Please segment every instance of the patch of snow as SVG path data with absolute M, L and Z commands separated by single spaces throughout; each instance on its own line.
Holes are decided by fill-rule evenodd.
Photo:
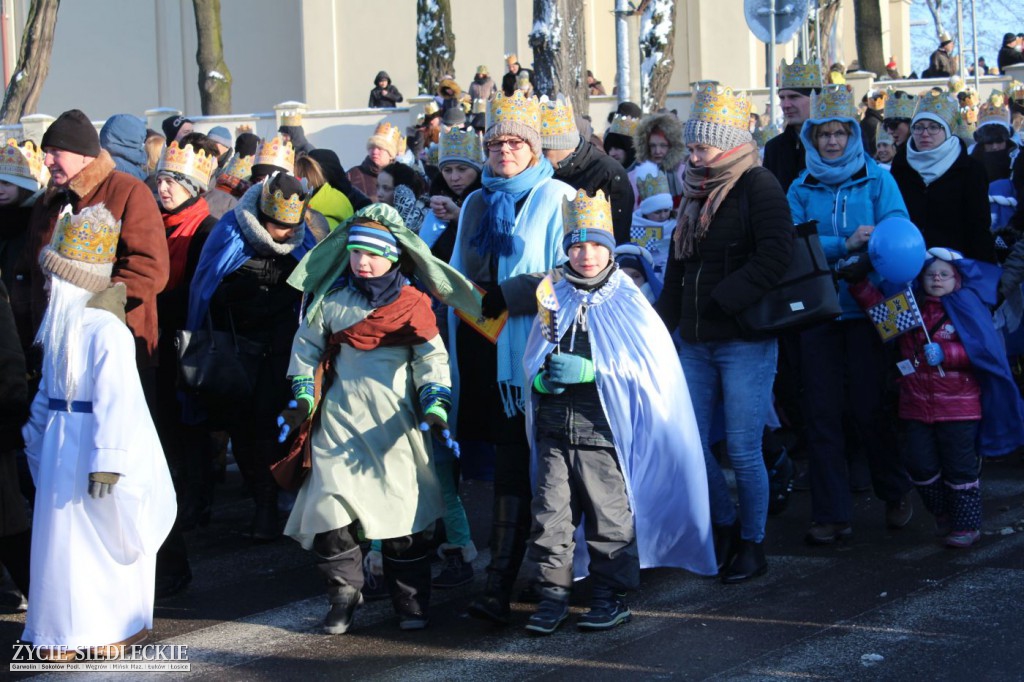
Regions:
M 221 73 L 215 70 L 212 70 L 207 73 L 207 77 L 210 78 L 223 81 L 229 80 Z

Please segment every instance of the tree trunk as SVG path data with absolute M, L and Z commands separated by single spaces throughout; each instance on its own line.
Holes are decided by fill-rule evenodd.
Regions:
M 445 75 L 455 77 L 454 63 L 455 51 L 455 37 L 452 31 L 450 0 L 417 0 L 417 17 L 418 21 L 417 40 L 417 58 L 419 89 L 421 94 L 435 94 L 438 85 Z
M 943 0 L 925 0 L 925 4 L 930 12 L 932 16 L 935 27 L 935 33 L 936 39 L 945 30 L 942 21 L 941 13 L 942 13 Z
M 854 0 L 854 9 L 857 53 L 861 71 L 873 72 L 877 76 L 884 75 L 886 71 L 882 43 L 882 21 L 880 0 Z
M 198 80 L 202 115 L 230 114 L 232 110 L 231 101 L 231 75 L 223 57 L 220 4 L 220 0 L 193 0 L 197 31 L 197 61 L 199 73 Z
M 817 19 L 820 23 L 821 48 L 820 53 L 823 67 L 826 72 L 832 62 L 830 58 L 831 40 L 830 36 L 835 26 L 840 8 L 840 0 L 822 0 L 819 4 L 818 15 Z M 812 49 L 810 53 L 815 60 L 818 54 L 817 45 L 814 44 L 817 32 L 812 21 L 809 32 Z
M 571 101 L 576 114 L 584 116 L 589 114 L 589 88 L 586 81 L 586 39 L 583 0 L 534 0 L 533 11 L 534 25 L 528 39 L 534 54 L 534 85 L 537 94 L 554 98 L 559 92 Z
M 668 88 L 674 67 L 674 57 L 675 14 L 676 6 L 675 0 L 645 0 L 637 10 L 642 12 L 640 22 L 640 52 L 641 62 L 640 71 L 642 108 L 645 113 L 653 113 L 664 107 Z
M 23 116 L 35 113 L 39 98 L 48 73 L 59 4 L 60 0 L 32 0 L 20 47 L 18 60 L 14 74 L 7 86 L 3 104 L 0 110 L 0 122 L 7 124 L 18 123 Z

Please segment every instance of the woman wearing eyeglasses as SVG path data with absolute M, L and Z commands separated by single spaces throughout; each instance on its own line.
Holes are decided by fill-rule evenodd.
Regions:
M 887 355 L 876 331 L 841 281 L 838 292 L 843 313 L 840 318 L 812 328 L 801 334 L 803 395 L 810 460 L 810 479 L 812 498 L 812 526 L 804 539 L 812 545 L 830 544 L 851 535 L 852 506 L 843 415 L 849 414 L 867 456 L 874 492 L 886 505 L 886 523 L 891 527 L 903 527 L 913 512 L 906 495 L 912 486 L 899 462 L 896 438 L 882 406 Z M 812 95 L 811 116 L 802 126 L 801 137 L 806 149 L 806 169 L 790 187 L 788 197 L 795 224 L 816 220 L 822 246 L 831 267 L 856 253 L 865 251 L 875 224 L 889 217 L 909 217 L 893 177 L 865 154 L 851 91 L 844 85 L 827 86 L 820 95 Z
M 494 506 L 490 546 L 491 554 L 484 594 L 469 605 L 470 615 L 501 623 L 509 622 L 511 592 L 523 558 L 531 521 L 530 450 L 526 435 L 524 408 L 524 377 L 522 357 L 536 310 L 535 292 L 540 276 L 565 260 L 562 244 L 562 202 L 575 196 L 574 189 L 553 177 L 554 170 L 541 151 L 539 101 L 518 91 L 507 97 L 501 93 L 488 102 L 488 128 L 483 139 L 487 159 L 481 176 L 482 188 L 468 196 L 460 212 L 451 265 L 486 290 L 482 308 L 486 318 L 499 318 L 506 310 L 509 316 L 494 344 L 452 313 L 448 316 L 454 372 L 457 377 L 457 425 L 459 441 L 478 440 L 495 445 Z
M 939 246 L 953 248 L 969 258 L 995 263 L 995 245 L 990 230 L 991 218 L 988 197 L 988 180 L 984 166 L 968 155 L 965 144 L 951 132 L 959 115 L 958 101 L 951 94 L 932 91 L 920 96 L 916 112 L 912 120 L 905 154 L 896 155 L 891 169 L 912 220 L 921 231 L 928 248 Z

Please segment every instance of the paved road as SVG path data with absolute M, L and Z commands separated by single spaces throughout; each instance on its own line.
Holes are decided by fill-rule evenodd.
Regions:
M 211 526 L 190 533 L 195 581 L 188 591 L 158 605 L 152 641 L 188 646 L 192 670 L 188 679 L 231 680 L 585 680 L 661 679 L 782 680 L 1024 680 L 1024 465 L 1017 461 L 988 465 L 984 474 L 985 534 L 980 545 L 971 551 L 944 550 L 931 535 L 931 522 L 916 501 L 917 515 L 906 530 L 884 530 L 882 503 L 858 495 L 854 539 L 843 547 L 811 548 L 801 543 L 808 517 L 809 493 L 795 493 L 787 513 L 768 521 L 769 574 L 745 585 L 727 586 L 682 572 L 658 569 L 644 572 L 642 588 L 630 601 L 635 621 L 608 633 L 583 634 L 568 624 L 548 638 L 530 636 L 521 628 L 532 607 L 517 604 L 513 627 L 494 628 L 465 616 L 464 607 L 481 582 L 486 552 L 477 560 L 478 578 L 473 588 L 435 593 L 430 629 L 417 633 L 402 633 L 387 602 L 371 603 L 358 612 L 355 629 L 346 636 L 319 635 L 319 622 L 327 607 L 309 556 L 289 540 L 253 548 L 238 532 L 251 510 L 232 479 L 223 490 Z M 479 547 L 485 546 L 489 485 L 471 482 L 463 489 Z M 7 651 L 20 634 L 24 615 L 0 613 L 0 650 Z M 122 674 L 91 673 L 86 679 L 128 679 Z M 3 666 L 0 676 L 20 677 Z M 43 678 L 83 678 L 50 673 Z M 585 604 L 585 586 L 574 600 Z

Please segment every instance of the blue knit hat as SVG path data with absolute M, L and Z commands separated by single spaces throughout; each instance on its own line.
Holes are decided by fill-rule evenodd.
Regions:
M 359 249 L 385 258 L 393 263 L 398 261 L 401 251 L 398 245 L 397 240 L 387 227 L 379 223 L 364 220 L 360 220 L 351 224 L 346 247 L 347 251 Z

